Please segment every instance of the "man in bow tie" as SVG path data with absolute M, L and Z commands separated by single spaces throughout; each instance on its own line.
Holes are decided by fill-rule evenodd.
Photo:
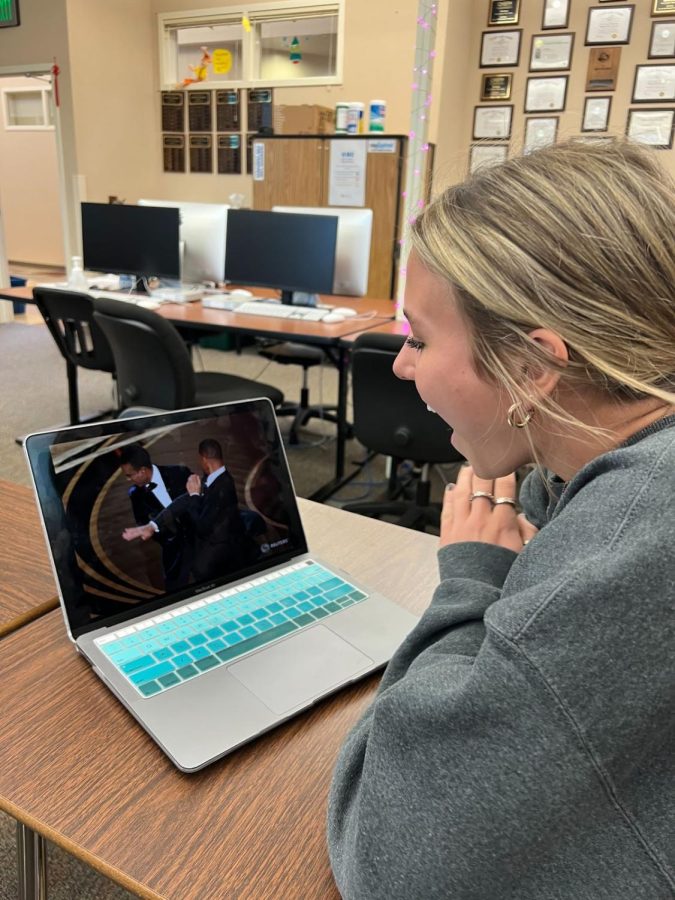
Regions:
M 122 449 L 119 456 L 120 469 L 132 486 L 129 490 L 129 496 L 135 521 L 138 526 L 145 526 L 172 504 L 173 500 L 185 493 L 188 480 L 191 476 L 190 469 L 182 465 L 155 466 L 146 448 L 139 444 L 130 444 Z M 193 551 L 193 531 L 189 522 L 184 517 L 172 516 L 166 518 L 166 524 L 162 531 L 153 533 L 153 539 L 162 547 L 162 562 L 166 591 L 173 591 L 185 586 L 189 582 Z
M 150 524 L 124 530 L 123 536 L 125 540 L 148 539 L 163 532 L 172 517 L 178 514 L 188 516 L 194 530 L 195 544 L 192 566 L 193 575 L 198 582 L 212 579 L 233 571 L 252 561 L 257 553 L 257 545 L 247 534 L 240 512 L 234 479 L 225 466 L 221 444 L 214 439 L 208 438 L 201 441 L 198 448 L 198 454 L 204 477 L 192 473 L 187 480 L 186 492 L 163 511 L 152 517 Z

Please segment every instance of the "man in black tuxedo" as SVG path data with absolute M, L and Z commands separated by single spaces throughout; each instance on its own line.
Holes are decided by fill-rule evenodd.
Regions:
M 119 456 L 120 468 L 127 479 L 133 486 L 128 490 L 135 522 L 140 526 L 145 526 L 172 505 L 173 501 L 185 493 L 188 480 L 192 474 L 189 468 L 180 465 L 160 466 L 154 465 L 147 450 L 139 444 L 131 444 L 122 449 Z M 152 537 L 162 547 L 162 563 L 166 591 L 173 591 L 185 586 L 189 582 L 194 548 L 191 523 L 176 515 L 166 516 L 164 528 L 159 532 L 153 531 Z
M 238 506 L 238 500 L 234 480 L 225 467 L 221 445 L 218 441 L 208 438 L 199 443 L 198 452 L 204 476 L 192 475 L 187 479 L 187 493 L 177 499 L 166 509 L 153 517 L 149 525 L 133 529 L 126 529 L 123 536 L 126 540 L 133 540 L 139 537 L 145 540 L 164 530 L 172 517 L 187 515 L 193 526 L 195 537 L 195 545 L 192 569 L 196 581 L 204 581 L 234 571 L 252 560 L 258 547 L 247 534 Z

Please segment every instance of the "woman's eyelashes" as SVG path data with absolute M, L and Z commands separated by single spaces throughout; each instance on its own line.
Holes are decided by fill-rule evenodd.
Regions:
M 406 339 L 406 345 L 412 349 L 419 351 L 424 348 L 424 343 L 411 336 Z

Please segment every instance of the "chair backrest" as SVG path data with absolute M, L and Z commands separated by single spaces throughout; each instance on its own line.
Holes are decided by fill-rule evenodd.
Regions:
M 115 372 L 115 364 L 111 348 L 107 339 L 93 318 L 94 306 L 93 298 L 86 293 L 37 287 L 32 290 L 37 305 L 58 348 L 64 358 L 74 365 L 96 370 Z
M 355 437 L 366 447 L 376 452 L 421 463 L 441 463 L 458 462 L 464 459 L 450 443 L 451 429 L 437 415 L 430 413 L 418 394 L 413 382 L 400 380 L 393 372 L 392 366 L 405 338 L 395 335 L 364 333 L 355 340 L 352 355 L 353 424 Z
M 171 410 L 191 407 L 195 402 L 195 382 L 193 366 L 187 349 L 175 327 L 156 313 L 128 302 L 107 298 L 96 298 L 94 302 L 94 317 L 109 342 L 114 358 L 121 407 L 142 406 Z

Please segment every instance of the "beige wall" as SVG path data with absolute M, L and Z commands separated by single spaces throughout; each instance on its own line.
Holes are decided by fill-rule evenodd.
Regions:
M 225 201 L 234 190 L 251 200 L 250 176 L 171 174 L 162 172 L 157 26 L 157 12 L 209 8 L 209 0 L 31 0 L 22 4 L 22 25 L 18 28 L 0 30 L 0 65 L 4 67 L 57 60 L 60 66 L 60 118 L 67 200 L 71 211 L 66 234 L 68 244 L 76 243 L 79 194 L 100 202 L 113 194 L 132 202 L 142 195 L 160 198 Z M 275 101 L 280 104 L 314 103 L 333 107 L 337 100 L 359 100 L 367 104 L 374 96 L 387 100 L 387 132 L 407 134 L 409 128 L 412 75 L 418 0 L 346 0 L 344 83 L 337 86 L 276 88 Z M 478 103 L 482 71 L 479 67 L 481 32 L 486 30 L 488 0 L 439 0 L 438 34 L 429 138 L 437 144 L 435 188 L 462 178 L 467 169 L 474 108 Z M 618 87 L 613 94 L 610 129 L 623 134 L 636 63 L 647 63 L 651 0 L 634 0 L 636 11 L 630 45 L 623 48 Z M 577 32 L 566 109 L 560 116 L 560 136 L 579 134 L 589 48 L 584 46 L 587 11 L 593 0 L 572 0 L 569 30 Z M 514 70 L 512 153 L 522 144 L 524 127 L 523 102 L 528 67 L 531 35 L 540 31 L 543 0 L 522 0 L 519 27 L 523 29 L 520 66 Z M 658 154 L 667 167 L 675 172 L 675 150 Z
M 64 253 L 59 200 L 59 181 L 54 130 L 6 130 L 4 116 L 0 125 L 0 201 L 5 229 L 7 259 L 24 262 L 63 265 Z M 42 82 L 29 78 L 6 78 L 0 78 L 0 91 L 13 88 L 26 88 L 34 90 L 43 86 Z
M 154 46 L 155 28 L 148 0 L 68 0 L 68 24 L 77 146 L 84 199 L 95 202 L 106 202 L 110 194 L 132 202 L 147 191 L 157 177 L 155 146 L 158 142 L 155 127 L 155 110 L 157 99 Z
M 19 66 L 39 64 L 51 64 L 54 58 L 62 70 L 59 81 L 60 106 L 58 111 L 64 168 L 66 175 L 64 179 L 64 205 L 75 209 L 75 182 L 73 176 L 78 171 L 73 116 L 68 37 L 66 23 L 66 0 L 31 0 L 21 5 L 21 26 L 14 28 L 0 29 L 0 68 L 7 70 Z M 72 215 L 66 223 L 64 237 L 66 257 L 74 252 L 76 241 L 74 219 Z M 26 215 L 39 215 L 39 209 L 27 209 Z
M 344 76 L 342 85 L 283 87 L 275 88 L 274 99 L 275 104 L 316 104 L 331 107 L 339 100 L 361 101 L 367 104 L 373 98 L 387 99 L 387 132 L 407 134 L 409 126 L 412 74 L 418 0 L 346 0 L 345 26 Z M 154 115 L 157 133 L 154 143 L 155 164 L 158 175 L 156 182 L 156 196 L 160 198 L 226 202 L 230 192 L 244 193 L 246 205 L 252 203 L 252 182 L 250 176 L 229 176 L 213 174 L 167 174 L 161 172 L 160 125 L 159 100 Z M 241 5 L 241 1 L 211 3 L 207 0 L 151 0 L 152 14 L 194 9 L 207 9 L 213 6 Z M 159 90 L 158 59 L 154 70 Z

